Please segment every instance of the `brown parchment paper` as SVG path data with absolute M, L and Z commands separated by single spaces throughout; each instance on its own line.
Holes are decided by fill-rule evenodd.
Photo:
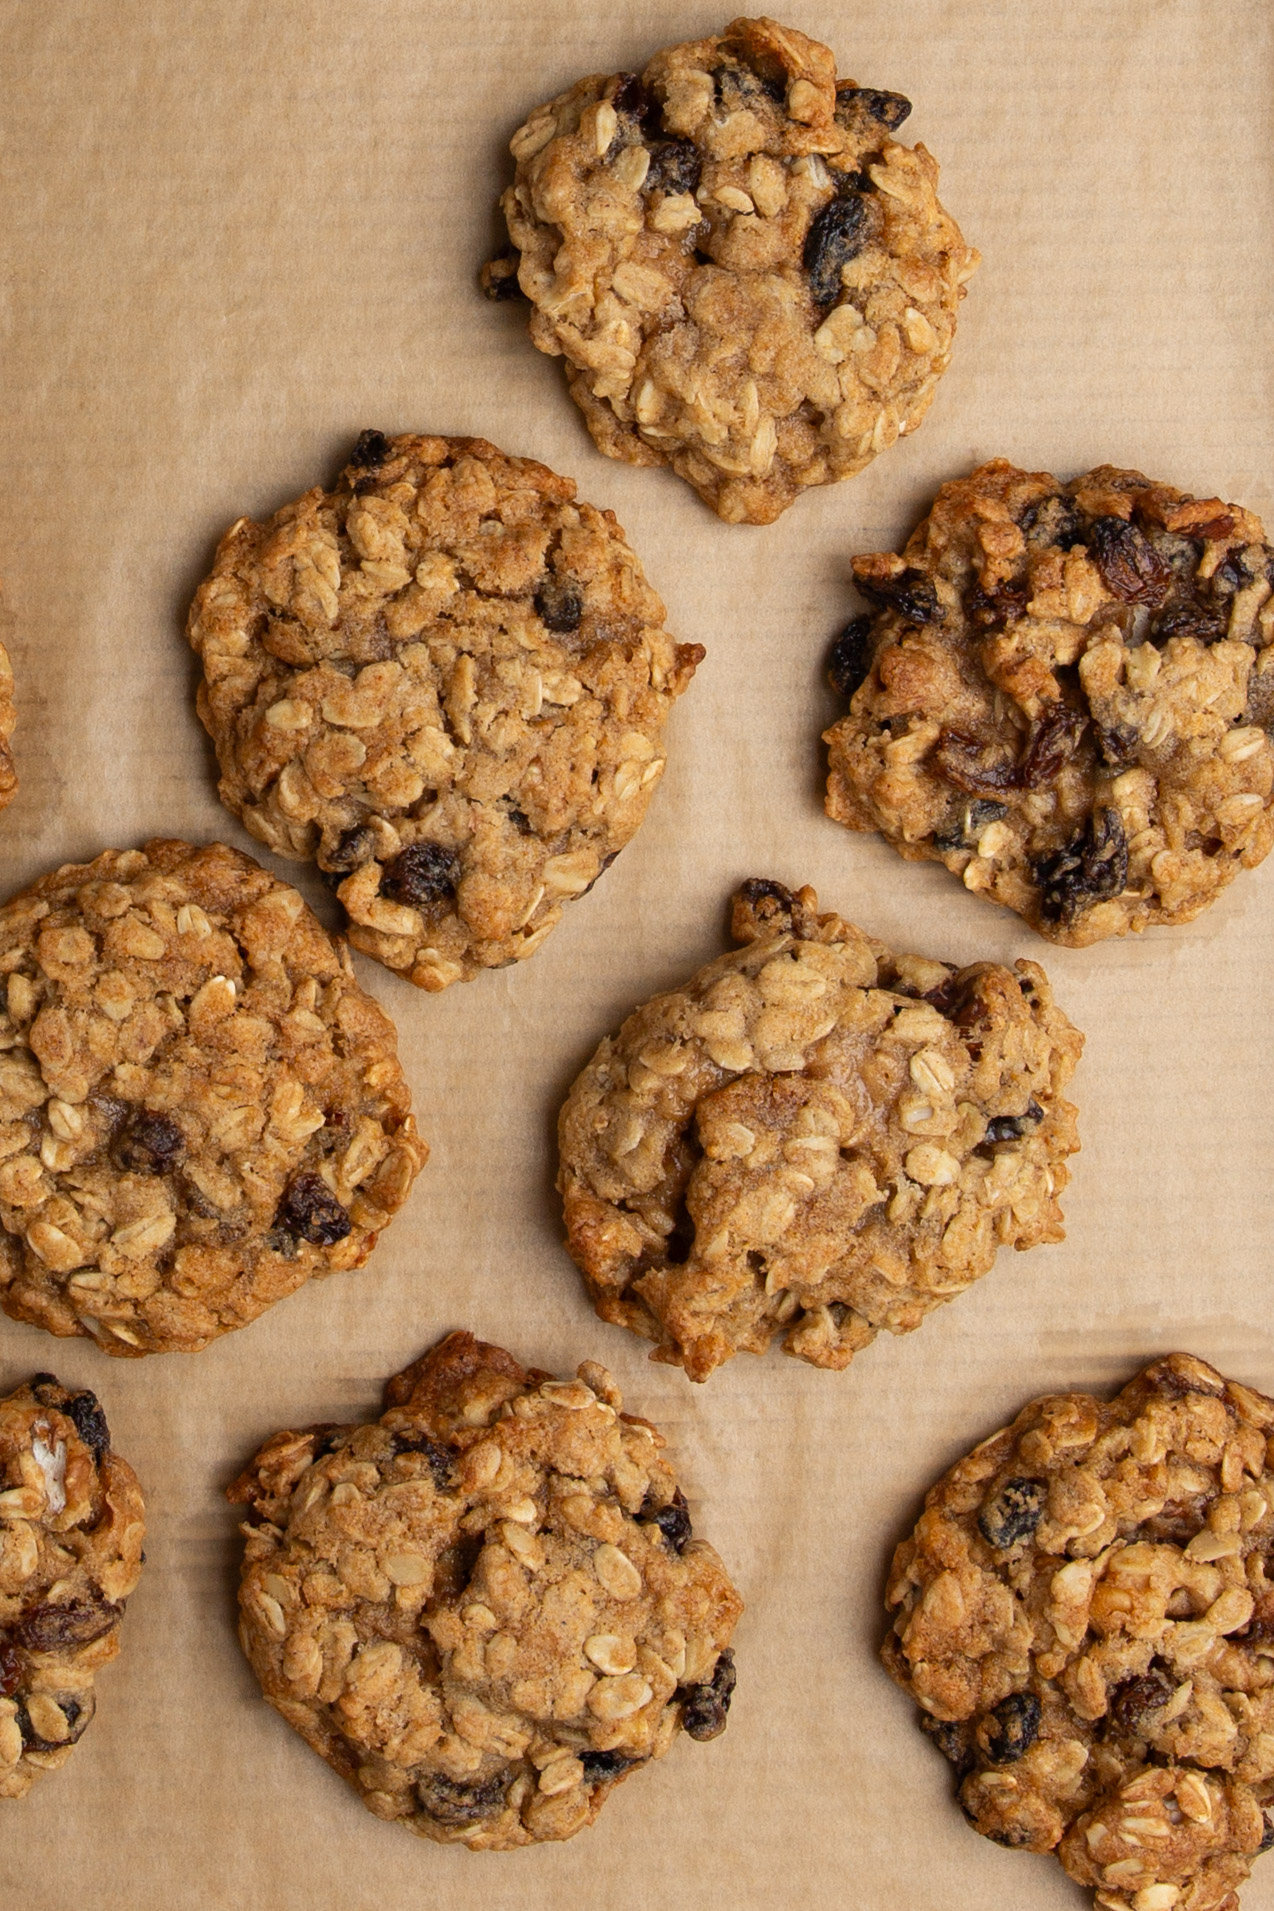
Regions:
M 218 805 L 181 620 L 221 530 L 333 476 L 361 427 L 478 433 L 576 476 L 584 496 L 616 510 L 669 607 L 670 628 L 709 653 L 672 723 L 669 771 L 641 835 L 529 964 L 429 998 L 359 958 L 362 978 L 394 1016 L 432 1160 L 366 1270 L 318 1283 L 200 1355 L 126 1362 L 0 1319 L 0 1389 L 43 1367 L 96 1389 L 149 1494 L 148 1563 L 90 1731 L 64 1770 L 0 1812 L 0 1904 L 16 1911 L 332 1911 L 804 1906 L 919 1911 L 1078 1911 L 1085 1900 L 1052 1860 L 1002 1851 L 964 1827 L 945 1768 L 876 1662 L 885 1563 L 935 1475 L 1040 1390 L 1118 1385 L 1152 1354 L 1187 1346 L 1249 1384 L 1274 1391 L 1270 1082 L 1274 1052 L 1274 866 L 1242 879 L 1191 928 L 1078 952 L 1048 951 L 1016 920 L 822 816 L 819 733 L 834 709 L 822 675 L 828 640 L 851 612 L 849 557 L 902 539 L 940 481 L 996 453 L 1067 475 L 1109 459 L 1271 517 L 1272 17 L 1267 0 L 809 0 L 782 15 L 835 48 L 841 73 L 914 100 L 907 128 L 941 159 L 943 197 L 986 258 L 966 303 L 954 362 L 925 425 L 853 482 L 809 495 L 771 528 L 724 527 L 672 476 L 610 464 L 595 451 L 552 363 L 530 348 L 521 311 L 478 296 L 509 135 L 530 108 L 586 72 L 639 67 L 656 47 L 723 26 L 727 6 L 489 0 L 0 0 L 4 152 L 0 562 L 20 704 L 18 800 L 0 819 L 0 892 L 52 866 L 163 832 L 254 846 Z M 706 1749 L 686 1742 L 615 1794 L 597 1826 L 567 1845 L 501 1856 L 432 1847 L 374 1820 L 261 1700 L 233 1636 L 238 1539 L 221 1489 L 272 1429 L 375 1412 L 383 1379 L 460 1323 L 559 1372 L 600 1357 L 672 1441 L 699 1528 L 717 1544 L 748 1600 L 729 1732 Z M 700 1390 L 593 1315 L 560 1239 L 551 1130 L 566 1085 L 631 1005 L 720 951 L 730 888 L 749 874 L 815 884 L 824 900 L 896 945 L 950 958 L 1042 958 L 1090 1045 L 1075 1085 L 1082 1130 L 1063 1245 L 1013 1257 L 912 1337 L 876 1343 L 843 1376 L 741 1356 Z M 1274 1858 L 1244 1891 L 1245 1911 L 1274 1907 Z M 312 870 L 276 864 L 328 916 Z

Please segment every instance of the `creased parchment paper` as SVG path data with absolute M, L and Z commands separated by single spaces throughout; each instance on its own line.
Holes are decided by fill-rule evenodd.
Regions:
M 479 298 L 508 137 L 529 110 L 585 72 L 639 68 L 657 47 L 724 26 L 726 8 L 405 0 L 2 0 L 3 492 L 0 557 L 19 698 L 19 797 L 0 820 L 0 887 L 6 895 L 49 866 L 163 833 L 253 845 L 218 805 L 181 620 L 221 530 L 332 478 L 361 428 L 478 433 L 577 477 L 584 497 L 617 510 L 680 637 L 709 653 L 671 723 L 669 771 L 641 835 L 529 964 L 429 998 L 359 958 L 360 975 L 394 1016 L 432 1161 L 366 1270 L 318 1283 L 200 1355 L 128 1362 L 0 1320 L 0 1388 L 43 1368 L 100 1390 L 117 1441 L 149 1492 L 148 1564 L 92 1726 L 67 1767 L 0 1812 L 0 1903 L 20 1911 L 331 1911 L 813 1906 L 889 1911 L 1079 1911 L 1085 1900 L 1052 1860 L 999 1850 L 965 1828 L 945 1766 L 876 1662 L 885 1564 L 935 1475 L 1039 1391 L 1114 1387 L 1155 1352 L 1187 1346 L 1245 1382 L 1274 1391 L 1270 1086 L 1274 1066 L 1274 867 L 1244 877 L 1193 927 L 1075 953 L 1050 949 L 933 866 L 914 866 L 823 817 L 818 736 L 834 709 L 822 672 L 828 640 L 851 612 L 850 555 L 896 547 L 941 481 L 994 454 L 1067 476 L 1107 459 L 1271 517 L 1272 14 L 1263 0 L 808 0 L 785 18 L 834 47 L 841 74 L 914 100 L 903 138 L 923 140 L 942 162 L 942 197 L 984 255 L 930 419 L 855 481 L 808 495 L 772 528 L 724 527 L 671 475 L 610 464 L 595 451 L 554 364 L 530 348 L 521 308 Z M 686 1743 L 616 1792 L 597 1826 L 568 1844 L 500 1856 L 433 1847 L 377 1822 L 260 1699 L 233 1635 L 238 1539 L 221 1489 L 272 1429 L 375 1412 L 383 1380 L 456 1324 L 559 1372 L 599 1357 L 671 1439 L 699 1529 L 716 1543 L 747 1599 L 730 1730 L 708 1748 Z M 551 1131 L 575 1071 L 632 1005 L 722 949 L 728 892 L 750 874 L 801 883 L 894 946 L 955 959 L 1037 957 L 1089 1043 L 1074 1089 L 1082 1127 L 1063 1245 L 1012 1257 L 909 1339 L 877 1341 L 843 1376 L 742 1356 L 699 1390 L 593 1315 L 560 1240 Z M 1274 1859 L 1259 1860 L 1244 1911 L 1274 1907 Z M 277 864 L 327 914 L 313 871 Z

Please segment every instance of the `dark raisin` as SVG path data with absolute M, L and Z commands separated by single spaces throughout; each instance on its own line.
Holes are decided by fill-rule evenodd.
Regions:
M 344 875 L 362 866 L 375 857 L 375 837 L 372 830 L 364 823 L 347 829 L 341 834 L 333 848 L 324 859 L 324 867 L 332 872 Z
M 617 1777 L 641 1762 L 616 1751 L 586 1751 L 580 1754 L 586 1783 L 594 1784 Z
M 700 182 L 702 167 L 702 154 L 690 140 L 673 139 L 660 142 L 652 147 L 650 163 L 645 182 L 645 190 L 675 195 L 695 192 Z
M 551 572 L 543 580 L 533 596 L 535 610 L 549 630 L 559 634 L 571 633 L 578 629 L 583 611 L 583 600 L 579 588 L 573 581 Z
M 1115 596 L 1128 603 L 1144 603 L 1156 607 L 1164 601 L 1172 575 L 1146 536 L 1136 526 L 1117 516 L 1103 516 L 1094 520 L 1089 529 L 1087 540 L 1097 567 L 1107 587 Z
M 999 743 L 983 740 L 955 730 L 942 730 L 930 760 L 933 766 L 945 780 L 969 794 L 983 794 L 1015 788 L 1017 781 L 1017 766 L 1001 753 Z
M 1024 616 L 1030 593 L 1025 583 L 1007 582 L 988 590 L 979 585 L 971 587 L 964 595 L 963 604 L 966 617 L 976 629 L 985 631 L 1002 626 Z
M 862 195 L 852 193 L 832 199 L 812 221 L 805 242 L 803 263 L 810 280 L 811 296 L 818 307 L 827 307 L 835 303 L 842 289 L 841 268 L 860 252 L 867 239 L 868 218 L 867 205 Z
M 65 1717 L 68 1729 L 65 1736 L 55 1741 L 46 1741 L 35 1731 L 25 1706 L 19 1704 L 16 1719 L 22 1736 L 25 1749 L 35 1752 L 50 1752 L 78 1742 L 91 1718 L 91 1711 L 86 1711 L 80 1702 L 71 1696 L 54 1695 L 54 1701 Z
M 454 895 L 460 871 L 459 859 L 454 852 L 434 843 L 420 842 L 408 846 L 385 866 L 378 892 L 393 901 L 409 907 L 426 908 Z
M 1009 1849 L 1019 1849 L 1030 1844 L 1034 1836 L 1033 1828 L 1025 1825 L 1017 1825 L 988 1830 L 977 1824 L 977 1829 L 991 1841 L 1002 1847 Z M 978 1822 L 971 1818 L 971 1822 Z
M 692 1527 L 687 1501 L 678 1487 L 674 1492 L 672 1501 L 661 1507 L 653 1508 L 644 1503 L 637 1517 L 655 1523 L 670 1546 L 680 1555 L 692 1534 Z
M 1111 1694 L 1108 1708 L 1111 1721 L 1119 1732 L 1132 1736 L 1143 1737 L 1147 1735 L 1148 1715 L 1166 1705 L 1176 1690 L 1177 1682 L 1166 1670 L 1153 1665 L 1146 1674 L 1122 1681 Z
M 980 832 L 993 822 L 1000 820 L 1009 813 L 1005 804 L 994 800 L 979 798 L 964 803 L 955 814 L 934 833 L 934 845 L 940 849 L 951 850 L 974 846 Z
M 842 125 L 849 125 L 862 113 L 891 132 L 903 124 L 912 111 L 912 105 L 904 96 L 874 88 L 860 88 L 850 84 L 841 84 L 836 87 L 836 118 Z
M 1048 1495 L 1046 1482 L 1032 1479 L 1014 1478 L 1003 1483 L 992 1499 L 982 1506 L 977 1523 L 984 1538 L 997 1550 L 1006 1550 L 1033 1535 L 1041 1519 Z
M 351 457 L 351 464 L 365 468 L 376 468 L 384 464 L 390 455 L 390 443 L 386 436 L 378 430 L 368 429 L 360 434 Z
M 185 1139 L 179 1126 L 168 1116 L 140 1107 L 134 1107 L 114 1139 L 111 1151 L 115 1165 L 123 1171 L 153 1175 L 169 1173 L 184 1156 Z
M 1018 1117 L 994 1117 L 988 1122 L 983 1143 L 996 1144 L 1019 1138 L 1043 1120 L 1043 1109 L 1032 1099 L 1023 1115 Z
M 479 276 L 481 287 L 485 296 L 495 302 L 510 301 L 524 296 L 518 276 L 521 254 L 511 247 L 484 265 Z
M 652 104 L 638 76 L 632 73 L 625 73 L 617 76 L 610 102 L 616 112 L 642 120 L 650 113 Z
M 832 688 L 844 699 L 849 700 L 869 675 L 873 660 L 873 646 L 871 640 L 873 621 L 870 615 L 863 614 L 853 619 L 836 639 L 830 654 L 828 673 Z
M 68 1646 L 79 1647 L 90 1643 L 110 1631 L 121 1615 L 124 1607 L 98 1598 L 89 1597 L 73 1600 L 64 1605 L 39 1605 L 9 1627 L 9 1635 L 13 1644 L 31 1652 L 45 1652 Z
M 498 1775 L 476 1784 L 467 1784 L 452 1780 L 441 1774 L 433 1774 L 418 1780 L 416 1790 L 420 1805 L 427 1815 L 443 1826 L 466 1826 L 494 1815 L 504 1806 L 508 1775 Z
M 509 819 L 521 834 L 532 834 L 531 822 L 525 812 L 517 806 L 510 805 L 507 812 Z
M 95 1461 L 100 1463 L 110 1446 L 110 1433 L 105 1415 L 95 1395 L 91 1391 L 85 1390 L 72 1395 L 62 1410 L 72 1421 L 80 1437 L 93 1453 Z
M 410 1453 L 420 1453 L 426 1458 L 438 1491 L 445 1490 L 451 1481 L 455 1455 L 448 1449 L 435 1442 L 426 1435 L 401 1432 L 391 1436 L 395 1454 Z
M 770 902 L 777 905 L 777 911 L 768 912 L 790 915 L 797 906 L 793 893 L 782 884 L 768 879 L 749 879 L 742 884 L 737 894 L 739 900 L 754 911 L 762 902 Z
M 956 1770 L 958 1776 L 963 1777 L 977 1761 L 970 1743 L 970 1731 L 967 1722 L 954 1722 L 940 1721 L 922 1713 L 920 1720 L 921 1728 Z
M 19 1688 L 22 1677 L 22 1663 L 15 1649 L 7 1643 L 0 1643 L 0 1698 L 6 1698 Z
M 1167 606 L 1152 622 L 1149 633 L 1150 639 L 1157 645 L 1164 645 L 1173 637 L 1190 638 L 1209 646 L 1225 638 L 1228 622 L 1228 614 L 1226 608 L 1198 602 L 1192 599 Z
M 276 1225 L 316 1246 L 333 1245 L 350 1235 L 352 1225 L 347 1211 L 315 1173 L 301 1173 L 285 1189 L 275 1219 Z
M 1074 753 L 1088 721 L 1082 712 L 1065 705 L 1057 705 L 1033 726 L 1017 771 L 1018 786 L 1031 791 L 1051 782 Z
M 909 566 L 895 576 L 884 578 L 857 577 L 856 582 L 865 595 L 872 597 L 910 622 L 923 625 L 941 621 L 942 612 L 932 580 L 921 571 Z
M 682 1728 L 694 1739 L 704 1742 L 716 1737 L 725 1729 L 729 1707 L 737 1678 L 732 1650 L 727 1649 L 720 1652 L 711 1681 L 680 1688 L 680 1696 L 683 1703 Z
M 1257 1849 L 1257 1855 L 1269 1850 L 1274 1844 L 1274 1819 L 1268 1809 L 1263 1812 L 1263 1833 L 1261 1841 Z
M 1041 915 L 1047 923 L 1070 923 L 1084 908 L 1119 895 L 1127 882 L 1128 859 L 1126 841 L 1119 813 L 1111 807 L 1095 812 L 1078 835 L 1052 858 L 1041 859 L 1033 870 L 1041 891 Z
M 1212 573 L 1211 584 L 1215 593 L 1222 596 L 1229 596 L 1241 590 L 1253 579 L 1241 552 L 1235 550 L 1229 552 Z
M 1136 762 L 1139 739 L 1138 732 L 1131 726 L 1119 724 L 1110 728 L 1095 724 L 1093 728 L 1095 741 L 1103 763 L 1108 768 L 1122 770 Z
M 1029 1750 L 1039 1731 L 1041 1712 L 1039 1699 L 1029 1690 L 1010 1694 L 992 1709 L 983 1725 L 983 1735 L 988 1758 L 995 1764 L 1015 1763 Z

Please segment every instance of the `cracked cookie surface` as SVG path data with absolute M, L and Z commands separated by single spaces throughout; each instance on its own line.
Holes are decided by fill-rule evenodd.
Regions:
M 679 1730 L 704 1741 L 723 1731 L 735 1678 L 729 1640 L 743 1606 L 713 1548 L 692 1536 L 690 1514 L 655 1428 L 620 1411 L 621 1398 L 605 1368 L 586 1361 L 574 1380 L 557 1380 L 464 1333 L 453 1333 L 386 1386 L 386 1411 L 372 1424 L 278 1433 L 262 1448 L 229 1497 L 250 1504 L 240 1598 L 242 1644 L 268 1700 L 377 1814 L 432 1840 L 494 1851 L 569 1837 L 593 1820 L 616 1783 L 670 1747 Z
M 898 1612 L 882 1653 L 888 1671 L 924 1708 L 923 1724 L 960 1775 L 960 1805 L 975 1828 L 1003 1846 L 1056 1852 L 1067 1873 L 1112 1911 L 1235 1911 L 1254 1856 L 1274 1842 L 1274 1585 L 1268 1576 L 1274 1544 L 1274 1403 L 1189 1355 L 1171 1355 L 1152 1364 L 1109 1403 L 1080 1393 L 1044 1396 L 947 1473 L 929 1493 L 917 1530 L 895 1553 L 886 1602 Z
M 0 1799 L 22 1797 L 42 1773 L 63 1766 L 95 1713 L 95 1672 L 117 1655 L 124 1604 L 140 1578 L 144 1520 L 142 1492 L 132 1469 L 112 1450 L 105 1416 L 93 1392 L 66 1389 L 44 1372 L 0 1401 Z
M 959 301 L 978 260 L 936 198 L 937 165 L 923 146 L 906 147 L 889 137 L 911 110 L 901 96 L 839 80 L 829 49 L 769 19 L 739 19 L 719 35 L 661 51 L 638 75 L 590 76 L 532 114 L 510 142 L 516 178 L 501 201 L 513 249 L 483 271 L 488 295 L 530 299 L 532 340 L 542 351 L 565 357 L 569 388 L 600 450 L 630 463 L 671 466 L 727 522 L 771 523 L 805 488 L 849 477 L 921 421 L 950 358 Z
M 364 433 L 334 492 L 312 491 L 262 525 L 243 518 L 228 531 L 190 610 L 188 637 L 204 663 L 198 711 L 218 750 L 221 799 L 259 840 L 284 856 L 315 859 L 342 899 L 353 944 L 429 991 L 529 956 L 557 924 L 565 903 L 587 891 L 637 830 L 664 767 L 663 723 L 704 653 L 699 645 L 678 645 L 662 627 L 665 612 L 612 514 L 576 500 L 574 483 L 527 459 L 508 457 L 483 440 Z
M 1063 1238 L 1057 1195 L 1069 1179 L 1064 1160 L 1078 1148 L 1074 1107 L 1062 1097 L 1084 1041 L 1057 1006 L 1037 964 L 953 966 L 891 951 L 834 914 L 818 915 L 815 892 L 753 880 L 735 897 L 733 935 L 744 945 L 634 1012 L 576 1079 L 558 1122 L 566 1237 L 601 1318 L 656 1340 L 653 1358 L 680 1365 L 698 1381 L 738 1351 L 763 1352 L 781 1334 L 785 1351 L 822 1367 L 841 1368 L 882 1329 L 901 1334 L 988 1270 L 1001 1244 L 1024 1248 Z
M 828 815 L 852 828 L 878 830 L 905 858 L 942 861 L 970 890 L 1012 908 L 1048 939 L 1074 947 L 1198 915 L 1239 872 L 1261 863 L 1274 841 L 1274 557 L 1259 520 L 1237 505 L 1201 499 L 1106 465 L 1068 483 L 997 460 L 946 486 L 903 550 L 854 559 L 855 579 L 878 609 L 851 622 L 832 652 L 831 681 L 851 707 L 829 731 Z
M 64 865 L 0 908 L 0 1306 L 59 1335 L 89 1335 L 109 1354 L 196 1349 L 249 1320 L 317 1274 L 361 1265 L 406 1195 L 428 1152 L 416 1133 L 392 1024 L 354 979 L 346 951 L 332 941 L 298 893 L 235 849 L 157 840 L 136 851 L 106 852 L 89 865 Z

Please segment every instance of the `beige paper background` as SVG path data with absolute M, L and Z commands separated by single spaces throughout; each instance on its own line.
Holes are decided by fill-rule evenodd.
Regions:
M 670 628 L 709 654 L 672 723 L 670 769 L 642 834 L 529 965 L 427 998 L 359 957 L 362 978 L 394 1016 L 432 1161 L 366 1270 L 316 1285 L 200 1355 L 126 1363 L 0 1318 L 0 1390 L 42 1366 L 97 1390 L 149 1493 L 148 1565 L 91 1730 L 64 1771 L 0 1813 L 0 1903 L 20 1911 L 295 1911 L 660 1906 L 1077 1911 L 1086 1900 L 1051 1860 L 1003 1852 L 963 1826 L 946 1771 L 876 1662 L 885 1562 L 936 1474 L 1039 1390 L 1115 1386 L 1155 1352 L 1186 1345 L 1250 1384 L 1274 1391 L 1270 1295 L 1273 868 L 1245 878 L 1191 928 L 1081 952 L 1048 952 L 1015 920 L 821 815 L 818 734 L 834 710 L 822 673 L 828 640 L 850 612 L 849 557 L 902 539 L 940 481 L 995 453 L 1069 475 L 1107 458 L 1271 516 L 1272 15 L 1263 0 L 805 0 L 786 17 L 834 46 L 842 73 L 914 99 L 907 129 L 943 161 L 943 197 L 985 255 L 929 422 L 854 482 L 810 495 L 770 529 L 724 527 L 672 476 L 609 464 L 594 449 L 552 363 L 530 349 L 520 311 L 477 296 L 509 134 L 531 107 L 586 71 L 638 67 L 658 45 L 720 28 L 725 8 L 466 0 L 0 0 L 5 149 L 1 560 L 20 703 L 18 800 L 0 821 L 0 894 L 56 863 L 164 833 L 253 845 L 217 804 L 181 618 L 222 528 L 333 476 L 360 427 L 476 432 L 577 476 L 584 496 L 616 510 L 668 605 Z M 716 1542 L 748 1599 L 730 1731 L 708 1749 L 687 1743 L 615 1794 L 597 1827 L 568 1845 L 497 1857 L 431 1847 L 376 1822 L 261 1701 L 234 1639 L 235 1526 L 220 1489 L 275 1427 L 374 1413 L 383 1379 L 459 1323 L 558 1371 L 598 1356 L 672 1439 L 699 1528 Z M 844 1376 L 742 1357 L 699 1390 L 592 1315 L 559 1237 L 551 1126 L 565 1086 L 628 1007 L 720 950 L 730 887 L 753 873 L 801 883 L 893 944 L 960 960 L 1041 956 L 1090 1046 L 1076 1083 L 1084 1145 L 1068 1195 L 1066 1245 L 1013 1257 L 909 1339 L 877 1342 Z M 1274 1907 L 1274 1859 L 1243 1893 L 1246 1911 Z M 277 864 L 332 919 L 313 872 Z

